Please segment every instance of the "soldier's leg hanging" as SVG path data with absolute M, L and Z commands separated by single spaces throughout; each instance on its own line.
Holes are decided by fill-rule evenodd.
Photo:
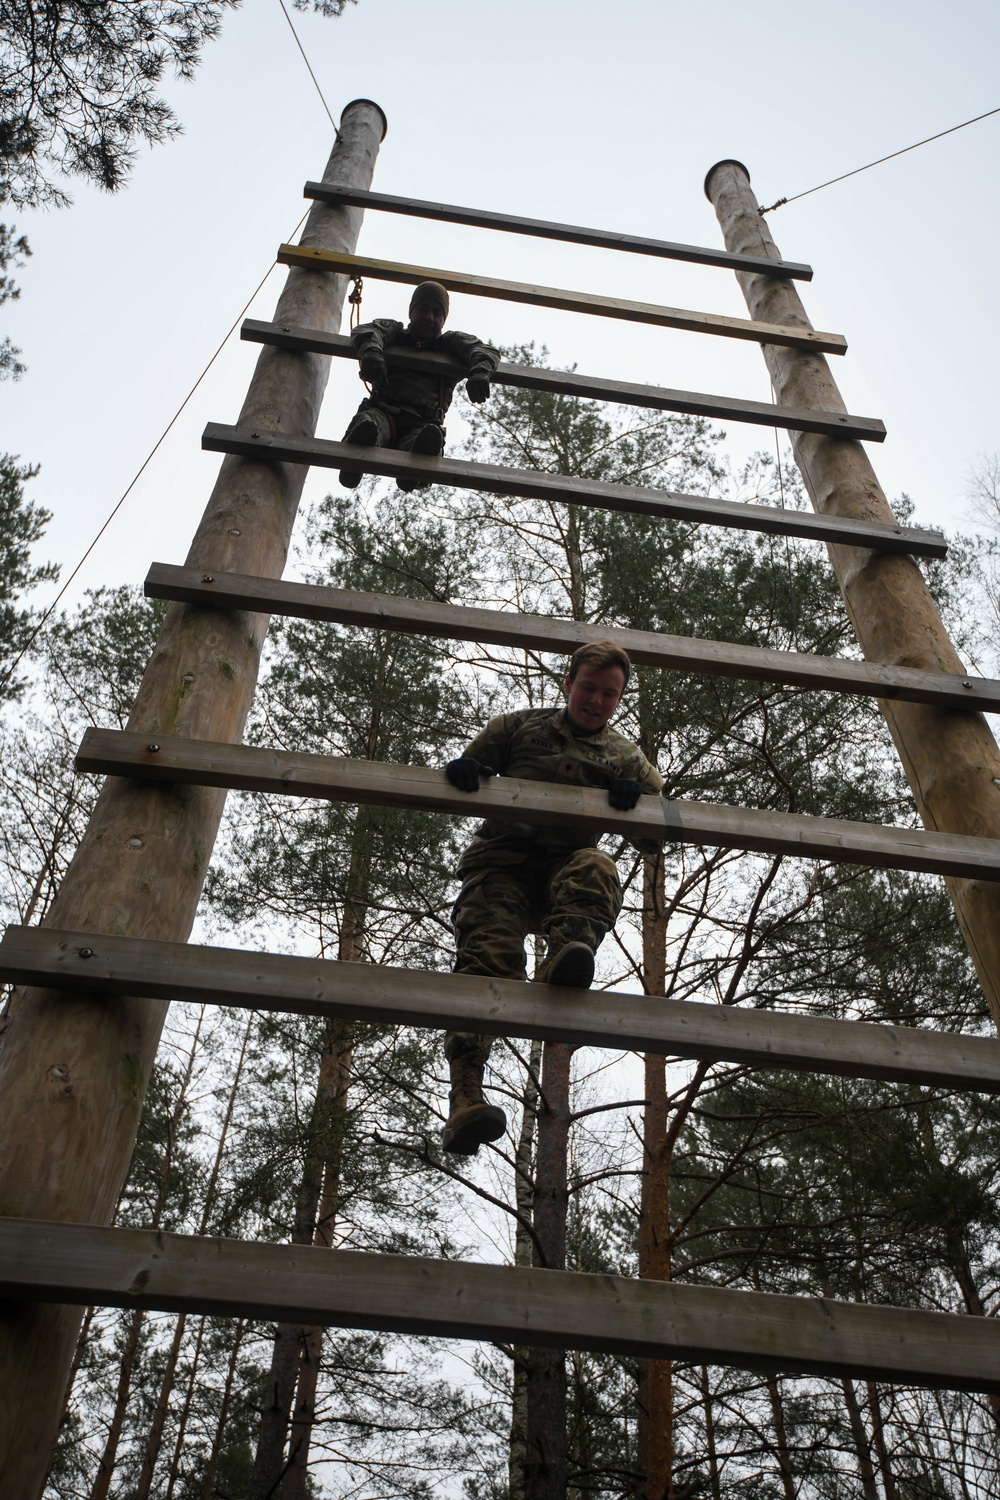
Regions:
M 534 928 L 536 904 L 535 897 L 536 882 L 527 867 L 513 866 L 479 873 L 464 882 L 452 912 L 457 950 L 455 972 L 518 980 L 526 979 L 525 939 Z M 473 1054 L 485 1065 L 493 1039 L 461 1033 L 467 1045 L 464 1050 Z M 448 1033 L 446 1037 L 446 1055 L 450 1056 L 452 1038 L 461 1034 Z
M 547 952 L 537 978 L 550 983 L 588 987 L 593 977 L 595 955 L 605 935 L 614 927 L 623 899 L 616 866 L 609 856 L 594 848 L 584 848 L 576 851 L 552 869 L 548 880 L 542 930 L 547 942 Z
M 393 425 L 391 417 L 379 408 L 366 403 L 361 406 L 351 420 L 342 441 L 363 446 L 390 446 L 393 435 Z M 339 480 L 344 487 L 355 488 L 362 478 L 362 470 L 345 469 L 340 471 Z
M 456 972 L 522 980 L 526 977 L 524 941 L 533 925 L 533 883 L 527 870 L 519 875 L 516 867 L 485 872 L 465 881 L 452 913 L 457 945 Z M 504 1111 L 486 1101 L 483 1094 L 484 1071 L 494 1037 L 468 1033 L 448 1032 L 445 1037 L 445 1053 L 451 1071 L 450 1112 L 442 1136 L 443 1149 L 454 1154 L 473 1155 L 480 1144 L 497 1139 L 507 1127 Z
M 400 434 L 396 446 L 402 451 L 408 451 L 427 456 L 439 456 L 444 452 L 445 438 L 445 429 L 438 423 L 417 421 L 404 429 L 400 423 Z M 397 480 L 397 487 L 405 492 L 428 487 L 428 481 L 401 478 Z

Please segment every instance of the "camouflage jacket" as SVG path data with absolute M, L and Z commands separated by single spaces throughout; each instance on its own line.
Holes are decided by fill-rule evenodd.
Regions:
M 641 781 L 644 795 L 660 795 L 663 785 L 661 776 L 636 745 L 608 726 L 594 735 L 575 731 L 564 709 L 518 710 L 492 719 L 463 752 L 502 776 L 605 788 L 620 777 Z M 470 873 L 481 864 L 512 863 L 535 851 L 550 859 L 596 844 L 596 838 L 590 831 L 487 820 L 476 830 L 476 837 L 461 861 L 463 873 Z
M 473 335 L 451 329 L 427 342 L 418 341 L 401 322 L 390 319 L 378 319 L 355 328 L 352 338 L 359 360 L 368 353 L 384 353 L 394 345 L 449 355 L 462 365 L 466 374 L 480 373 L 491 376 L 500 361 L 499 352 Z M 388 383 L 372 391 L 372 398 L 381 406 L 404 410 L 431 420 L 439 420 L 449 408 L 460 374 L 394 369 L 390 362 Z

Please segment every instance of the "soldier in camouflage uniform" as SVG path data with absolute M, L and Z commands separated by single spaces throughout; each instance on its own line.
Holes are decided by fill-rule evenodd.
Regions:
M 452 914 L 457 943 L 456 972 L 525 980 L 525 937 L 535 931 L 545 936 L 548 950 L 535 978 L 552 984 L 590 987 L 597 949 L 619 914 L 623 896 L 614 862 L 583 829 L 487 821 L 482 824 L 460 860 L 461 889 Z M 524 710 L 495 718 L 445 770 L 452 785 L 469 792 L 478 791 L 481 777 L 497 774 L 526 779 L 608 788 L 610 804 L 617 809 L 632 809 L 643 794 L 659 795 L 663 780 L 637 747 L 608 726 L 628 682 L 629 656 L 610 641 L 583 646 L 573 655 L 565 681 L 567 703 L 563 709 Z M 483 1075 L 493 1038 L 452 1032 L 444 1040 L 451 1071 L 451 1110 L 442 1136 L 445 1151 L 472 1155 L 483 1142 L 497 1139 L 507 1127 L 504 1112 L 483 1099 Z
M 372 389 L 351 421 L 343 441 L 368 446 L 385 446 L 432 456 L 443 453 L 445 437 L 443 422 L 459 377 L 430 371 L 390 369 L 385 352 L 393 347 L 423 349 L 453 356 L 466 371 L 466 391 L 472 402 L 481 403 L 490 396 L 490 378 L 499 363 L 499 352 L 470 333 L 443 330 L 450 306 L 447 290 L 432 280 L 418 286 L 411 297 L 408 327 L 392 319 L 379 319 L 355 328 L 352 338 L 359 358 L 361 376 Z M 342 469 L 339 482 L 350 489 L 357 486 L 362 476 L 361 470 Z M 420 481 L 399 478 L 398 487 L 407 491 L 420 487 Z

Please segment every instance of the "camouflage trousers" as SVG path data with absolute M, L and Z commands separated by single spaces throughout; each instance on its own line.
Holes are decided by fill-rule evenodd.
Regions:
M 452 913 L 457 945 L 456 972 L 510 979 L 526 980 L 525 938 L 536 931 L 546 939 L 546 956 L 535 978 L 542 980 L 552 959 L 570 941 L 582 941 L 596 951 L 606 934 L 613 928 L 622 904 L 622 892 L 614 860 L 594 847 L 586 847 L 555 859 L 533 853 L 515 865 L 502 865 L 467 876 Z M 463 1055 L 485 1064 L 495 1038 L 449 1031 L 445 1037 L 445 1054 L 449 1061 Z
M 344 438 L 346 442 L 353 441 L 352 432 L 360 418 L 373 419 L 378 431 L 376 446 L 391 447 L 405 451 L 413 450 L 419 436 L 425 429 L 431 429 L 436 436 L 443 435 L 443 429 L 439 423 L 410 412 L 397 409 L 386 410 L 371 400 L 361 405 L 352 418 Z

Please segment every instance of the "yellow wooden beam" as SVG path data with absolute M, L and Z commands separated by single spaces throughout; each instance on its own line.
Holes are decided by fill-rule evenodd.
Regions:
M 427 280 L 437 281 L 449 291 L 521 303 L 751 341 L 774 344 L 815 353 L 844 354 L 847 349 L 846 339 L 839 335 L 626 300 L 393 262 L 309 247 L 281 245 L 276 259 L 280 264 L 308 269 L 341 272 L 354 276 L 414 285 Z

